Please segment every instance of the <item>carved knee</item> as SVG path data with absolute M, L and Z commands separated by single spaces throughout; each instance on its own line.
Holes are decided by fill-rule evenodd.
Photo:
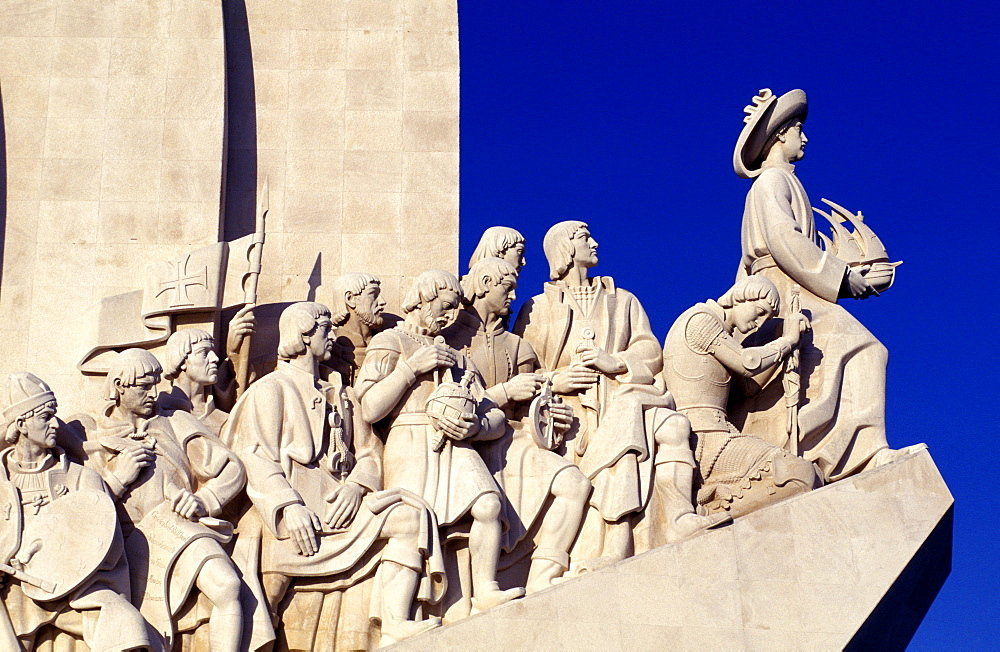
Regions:
M 487 522 L 498 520 L 501 510 L 501 504 L 499 496 L 494 493 L 486 493 L 477 498 L 471 509 L 471 514 L 474 520 Z
M 236 571 L 228 561 L 221 558 L 215 558 L 207 561 L 203 567 L 198 582 L 198 587 L 216 607 L 238 604 L 241 591 L 242 583 Z
M 694 468 L 695 462 L 691 444 L 691 425 L 687 417 L 679 413 L 670 412 L 664 419 L 657 421 L 657 426 L 654 432 L 656 447 L 654 462 L 657 465 L 669 462 L 679 462 Z
M 592 483 L 577 467 L 569 467 L 557 473 L 552 486 L 552 495 L 556 497 L 564 498 L 575 503 L 582 503 L 587 500 L 592 490 Z
M 421 524 L 421 512 L 420 508 L 404 503 L 393 508 L 388 515 L 383 533 L 389 537 L 409 540 L 419 533 Z

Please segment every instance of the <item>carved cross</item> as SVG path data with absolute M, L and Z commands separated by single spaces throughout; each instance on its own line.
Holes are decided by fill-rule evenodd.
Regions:
M 176 279 L 160 282 L 161 288 L 156 297 L 172 289 L 177 292 L 177 300 L 168 306 L 172 308 L 195 305 L 190 300 L 187 289 L 190 287 L 203 286 L 207 291 L 208 271 L 207 265 L 199 272 L 188 274 L 187 267 L 191 256 L 189 254 L 184 258 L 170 264 L 174 267 L 176 274 Z

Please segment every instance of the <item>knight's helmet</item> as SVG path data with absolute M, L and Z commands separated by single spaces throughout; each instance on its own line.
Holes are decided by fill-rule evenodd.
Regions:
M 9 376 L 5 385 L 3 397 L 5 406 L 3 412 L 5 430 L 9 429 L 14 423 L 16 419 L 37 409 L 50 402 L 55 402 L 55 395 L 47 384 L 35 375 L 27 372 L 16 372 Z

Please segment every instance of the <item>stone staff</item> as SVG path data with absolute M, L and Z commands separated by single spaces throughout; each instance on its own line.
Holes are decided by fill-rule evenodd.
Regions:
M 262 191 L 258 203 L 254 237 L 248 255 L 249 267 L 243 279 L 244 299 L 244 305 L 255 305 L 257 301 L 257 286 L 261 268 L 261 262 L 266 230 L 266 217 L 269 210 L 269 192 L 268 177 L 265 177 Z M 240 344 L 239 355 L 236 366 L 236 387 L 237 395 L 241 394 L 249 384 L 250 372 L 249 362 L 251 347 L 251 335 L 247 335 Z

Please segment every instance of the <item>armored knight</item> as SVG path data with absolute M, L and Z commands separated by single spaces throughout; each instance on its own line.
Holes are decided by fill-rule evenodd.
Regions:
M 778 289 L 763 276 L 751 276 L 739 281 L 716 302 L 711 300 L 697 304 L 680 315 L 667 334 L 664 347 L 664 378 L 678 410 L 689 419 L 696 440 L 695 458 L 698 465 L 697 502 L 710 511 L 727 511 L 735 518 L 783 498 L 810 490 L 818 483 L 812 464 L 750 434 L 742 434 L 728 421 L 726 412 L 732 375 L 742 378 L 756 377 L 758 382 L 763 382 L 762 374 L 773 373 L 799 343 L 800 335 L 809 322 L 799 312 L 789 316 L 795 327 L 785 329 L 787 333 L 760 347 L 744 348 L 734 339 L 734 331 L 746 336 L 779 311 Z
M 82 637 L 89 649 L 114 651 L 149 647 L 145 620 L 129 601 L 129 571 L 115 507 L 99 474 L 70 460 L 57 444 L 56 398 L 46 383 L 30 373 L 14 373 L 8 379 L 5 395 L 4 421 L 6 450 L 0 453 L 0 507 L 7 515 L 7 522 L 0 534 L 0 568 L 7 585 L 0 607 L 0 647 L 6 650 L 35 649 L 39 632 L 48 625 Z

